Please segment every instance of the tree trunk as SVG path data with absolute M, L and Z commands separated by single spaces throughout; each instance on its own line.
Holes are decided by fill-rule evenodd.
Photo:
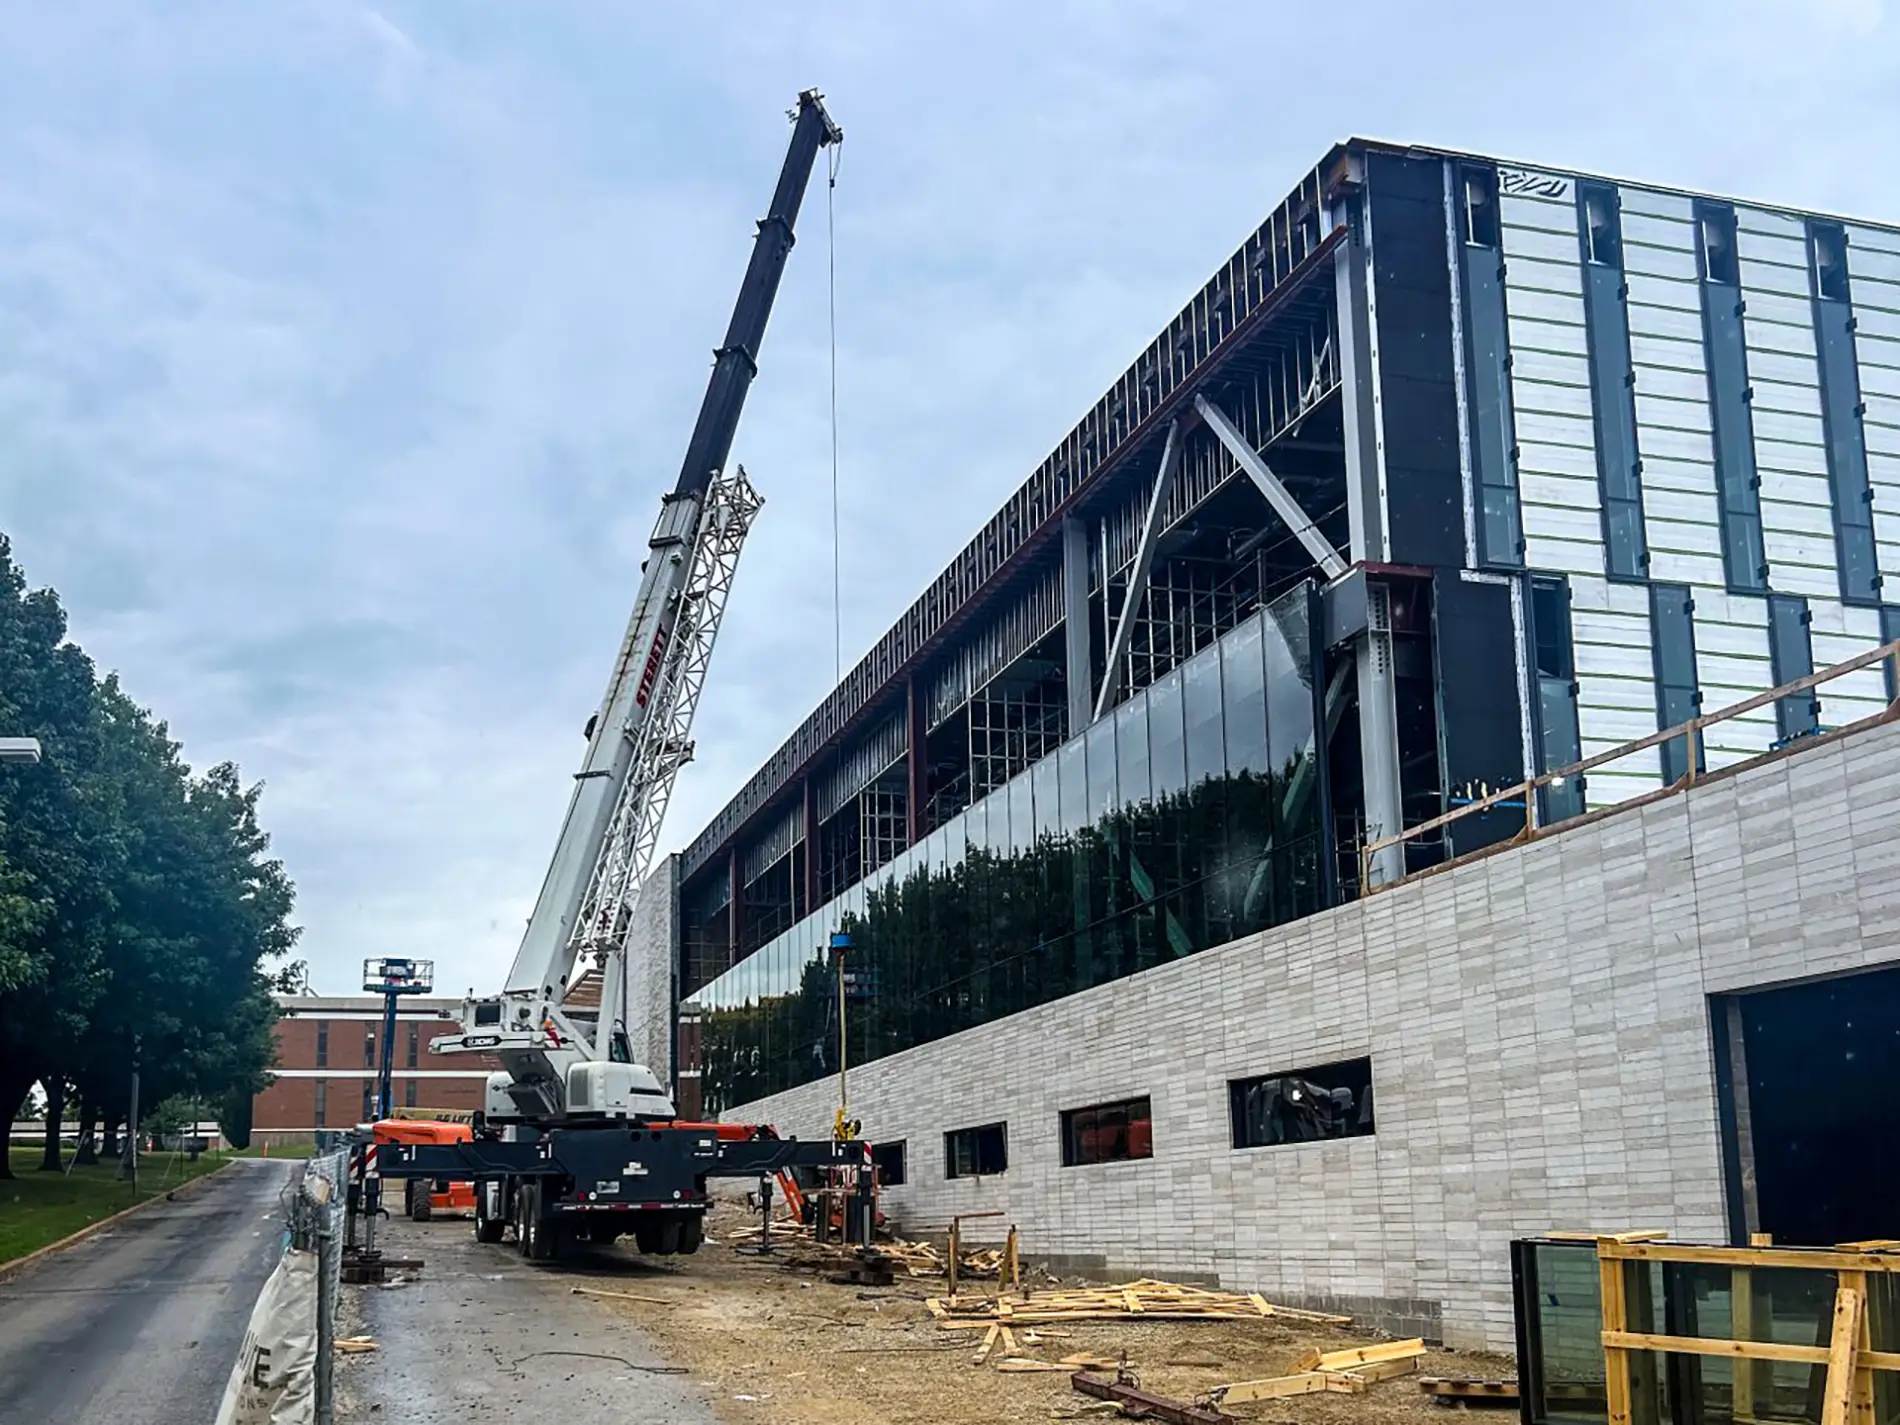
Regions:
M 43 1157 L 39 1169 L 43 1172 L 62 1172 L 64 1167 L 61 1150 L 61 1132 L 63 1120 L 65 1085 L 63 1080 L 55 1076 L 44 1081 L 47 1095 Z
M 97 1164 L 98 1158 L 93 1129 L 96 1112 L 94 1106 L 81 1096 L 75 1121 L 78 1144 L 74 1161 L 75 1166 L 93 1166 Z
M 33 1079 L 30 1074 L 23 1079 L 17 1071 L 10 1074 L 0 1073 L 0 1180 L 11 1180 L 14 1176 L 10 1164 L 12 1131 L 14 1118 L 32 1086 Z

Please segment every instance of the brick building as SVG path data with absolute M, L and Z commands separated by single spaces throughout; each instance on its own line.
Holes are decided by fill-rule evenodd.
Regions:
M 343 997 L 278 995 L 283 1017 L 276 1026 L 277 1060 L 272 1082 L 256 1097 L 253 1114 L 253 1141 L 270 1143 L 304 1141 L 318 1128 L 343 1129 L 364 1121 L 372 1111 L 380 1054 L 382 1000 L 374 996 Z M 401 1003 L 395 1040 L 392 1095 L 395 1108 L 467 1112 L 481 1107 L 485 1077 L 500 1066 L 490 1058 L 431 1058 L 428 1045 L 437 1038 L 459 1032 L 459 1001 L 418 997 Z

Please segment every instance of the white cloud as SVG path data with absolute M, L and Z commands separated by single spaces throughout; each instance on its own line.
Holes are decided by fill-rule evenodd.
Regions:
M 62 589 L 79 638 L 171 722 L 199 763 L 232 756 L 269 784 L 264 813 L 294 874 L 320 985 L 347 988 L 362 956 L 406 950 L 435 957 L 445 986 L 495 982 L 534 894 L 632 592 L 657 495 L 670 484 L 786 137 L 779 116 L 800 87 L 823 86 L 848 136 L 837 200 L 846 663 L 865 650 L 1180 304 L 1332 142 L 1355 132 L 1454 146 L 1899 218 L 1900 74 L 1891 16 L 1874 0 L 1606 6 L 1555 41 L 1539 13 L 1495 4 L 1447 14 L 1394 3 L 1308 12 L 1169 4 L 960 5 L 921 15 L 872 4 L 701 18 L 658 6 L 561 4 L 468 11 L 416 4 L 248 6 L 231 1 L 154 17 L 146 6 L 37 8 L 13 19 L 0 65 L 0 441 L 7 528 L 31 574 Z M 737 449 L 769 499 L 741 576 L 667 839 L 685 841 L 829 689 L 832 677 L 823 182 L 813 186 Z

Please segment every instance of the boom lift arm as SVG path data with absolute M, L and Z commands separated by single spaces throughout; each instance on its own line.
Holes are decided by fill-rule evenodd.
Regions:
M 588 743 L 550 866 L 501 995 L 467 1000 L 460 1035 L 436 1039 L 434 1052 L 498 1054 L 514 1121 L 549 1124 L 569 1119 L 568 1073 L 580 1065 L 632 1059 L 625 1031 L 624 957 L 631 916 L 677 771 L 693 754 L 688 734 L 741 548 L 760 503 L 741 468 L 729 476 L 725 468 L 794 233 L 796 219 L 819 152 L 843 138 L 816 90 L 799 94 L 789 149 L 767 214 L 758 224 L 754 249 L 673 490 L 663 500 L 634 607 L 602 704 L 587 725 Z M 582 953 L 595 955 L 602 967 L 602 1003 L 597 1019 L 564 1010 L 561 1002 Z M 651 1075 L 637 1070 L 635 1113 L 670 1118 L 673 1107 Z

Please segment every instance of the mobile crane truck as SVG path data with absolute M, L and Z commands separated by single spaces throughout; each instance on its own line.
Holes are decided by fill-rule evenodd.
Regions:
M 744 541 L 761 502 L 741 467 L 725 469 L 802 202 L 818 154 L 843 138 L 816 91 L 805 91 L 791 114 L 793 135 L 769 210 L 758 225 L 754 249 L 673 491 L 664 497 L 632 614 L 604 699 L 586 727 L 587 748 L 548 871 L 502 994 L 466 1000 L 461 1034 L 435 1039 L 432 1053 L 496 1055 L 503 1070 L 488 1077 L 483 1110 L 469 1141 L 385 1145 L 378 1158 L 385 1178 L 474 1180 L 477 1240 L 497 1244 L 512 1225 L 519 1250 L 532 1260 L 552 1260 L 572 1241 L 602 1243 L 630 1234 L 644 1254 L 691 1253 L 701 1243 L 709 1178 L 773 1176 L 792 1167 L 857 1169 L 859 1241 L 867 1241 L 872 1212 L 869 1144 L 860 1141 L 780 1139 L 769 1127 L 680 1123 L 666 1089 L 648 1067 L 633 1062 L 627 1026 L 626 950 L 634 906 L 678 768 L 691 758 L 690 726 Z M 597 1013 L 564 1004 L 571 977 L 584 957 L 600 967 L 601 997 Z

